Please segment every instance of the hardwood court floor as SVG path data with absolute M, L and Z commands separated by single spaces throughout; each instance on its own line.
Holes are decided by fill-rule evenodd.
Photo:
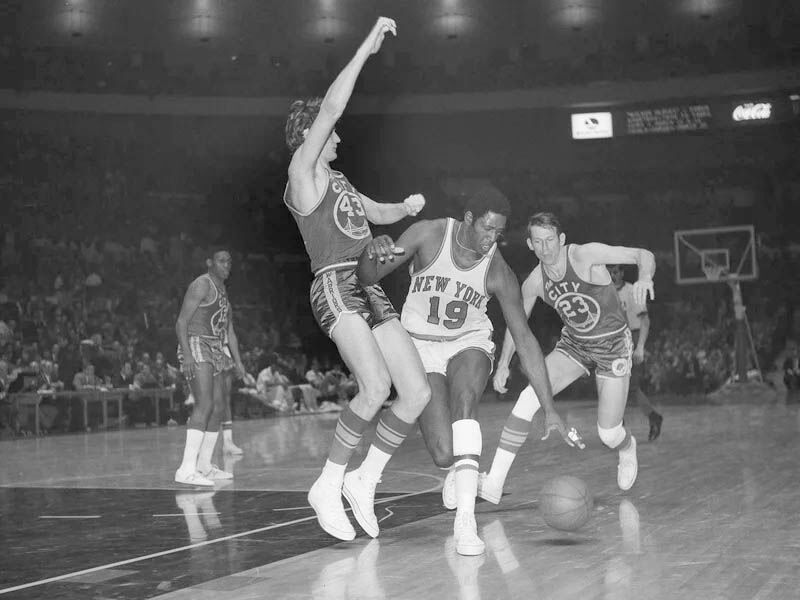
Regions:
M 635 406 L 629 408 L 626 420 L 639 440 L 639 479 L 632 490 L 623 494 L 616 487 L 616 455 L 604 449 L 596 434 L 594 401 L 557 402 L 563 416 L 583 433 L 588 448 L 582 452 L 532 434 L 514 466 L 501 505 L 477 504 L 479 531 L 488 547 L 484 557 L 458 557 L 452 546 L 452 514 L 441 507 L 440 487 L 443 473 L 432 465 L 418 431 L 413 434 L 391 462 L 379 488 L 376 511 L 383 531 L 375 541 L 360 533 L 355 541 L 343 544 L 321 532 L 304 498 L 324 459 L 337 415 L 310 415 L 236 422 L 235 439 L 246 451 L 242 459 L 219 458 L 219 465 L 235 471 L 235 481 L 214 490 L 194 491 L 171 481 L 182 452 L 184 427 L 131 430 L 0 442 L 0 598 L 73 598 L 242 600 L 257 599 L 554 599 L 629 598 L 652 599 L 797 599 L 800 577 L 800 405 L 680 405 L 673 399 L 665 403 L 663 437 L 648 444 L 646 421 Z M 543 524 L 536 497 L 545 480 L 560 474 L 576 475 L 587 482 L 596 502 L 591 520 L 577 533 L 561 533 Z M 510 404 L 495 402 L 482 404 L 480 418 L 484 434 L 483 469 L 489 464 Z M 363 443 L 354 464 L 365 454 Z

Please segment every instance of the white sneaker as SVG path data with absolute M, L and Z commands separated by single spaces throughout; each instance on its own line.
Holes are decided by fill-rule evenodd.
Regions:
M 487 473 L 479 473 L 477 496 L 493 504 L 499 504 L 502 497 L 503 489 L 503 485 L 491 479 Z
M 243 450 L 232 442 L 227 444 L 223 444 L 223 451 L 225 454 L 238 455 L 243 455 Z
M 380 478 L 374 480 L 357 469 L 345 474 L 342 492 L 350 505 L 357 521 L 364 531 L 374 539 L 379 535 L 379 526 L 374 511 L 374 496 L 377 484 L 380 482 Z
M 180 469 L 175 472 L 174 480 L 175 482 L 188 485 L 203 486 L 208 486 L 213 487 L 215 482 L 205 477 L 196 471 L 181 471 Z
M 457 553 L 466 556 L 476 556 L 484 553 L 485 549 L 485 543 L 478 537 L 476 521 L 473 513 L 465 513 L 461 514 L 457 513 L 454 523 L 454 540 Z
M 202 473 L 202 476 L 212 481 L 227 480 L 233 479 L 234 474 L 220 469 L 215 465 L 212 464 L 210 469 L 207 471 Z
M 634 484 L 636 480 L 638 472 L 638 463 L 636 451 L 636 442 L 635 437 L 631 436 L 629 448 L 619 451 L 618 476 L 617 480 L 619 488 L 624 491 L 629 490 Z
M 346 515 L 341 498 L 341 487 L 328 479 L 320 476 L 311 487 L 307 497 L 309 503 L 316 514 L 320 527 L 330 535 L 344 541 L 349 541 L 355 539 L 355 531 Z
M 457 509 L 457 499 L 455 485 L 455 468 L 451 466 L 443 483 L 442 492 L 442 499 L 444 507 L 449 510 Z

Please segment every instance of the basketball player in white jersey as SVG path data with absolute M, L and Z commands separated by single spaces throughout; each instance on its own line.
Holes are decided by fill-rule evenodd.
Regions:
M 519 348 L 522 367 L 531 383 L 543 399 L 546 437 L 555 430 L 572 446 L 562 420 L 554 408 L 541 348 L 528 326 L 522 307 L 520 288 L 516 277 L 498 251 L 496 242 L 504 231 L 510 210 L 507 199 L 493 188 L 477 192 L 468 200 L 463 220 L 443 219 L 416 222 L 402 234 L 395 245 L 388 236 L 379 236 L 366 248 L 359 261 L 358 278 L 364 284 L 373 284 L 405 262 L 410 260 L 411 282 L 400 320 L 411 336 L 422 360 L 431 389 L 431 400 L 419 419 L 421 429 L 436 464 L 441 467 L 453 467 L 448 477 L 454 485 L 455 507 L 454 540 L 458 554 L 475 556 L 484 552 L 484 542 L 478 537 L 474 512 L 478 481 L 478 462 L 482 449 L 482 434 L 477 418 L 477 405 L 482 396 L 491 373 L 494 354 L 493 327 L 486 313 L 486 306 L 492 295 L 498 299 L 508 326 Z

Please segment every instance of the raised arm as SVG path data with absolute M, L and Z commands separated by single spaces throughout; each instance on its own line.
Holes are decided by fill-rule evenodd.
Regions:
M 373 239 L 360 256 L 357 271 L 357 277 L 365 286 L 374 284 L 406 262 L 414 256 L 420 248 L 425 237 L 431 233 L 434 221 L 420 221 L 411 225 L 395 243 L 388 235 L 382 235 Z
M 650 299 L 654 299 L 653 278 L 656 267 L 654 255 L 648 250 L 642 248 L 618 246 L 613 246 L 595 242 L 575 246 L 573 257 L 577 263 L 587 265 L 630 264 L 636 264 L 638 268 L 638 279 L 634 284 L 634 299 L 639 305 L 644 305 L 649 295 Z
M 509 376 L 509 368 L 510 362 L 516 350 L 514 340 L 508 327 L 505 333 L 504 340 L 500 356 L 498 360 L 493 380 L 493 384 L 496 391 L 504 394 L 507 390 L 506 384 Z M 534 270 L 526 279 L 523 283 L 521 290 L 523 309 L 528 320 L 534 306 L 541 293 L 541 288 L 542 284 L 540 267 L 537 266 Z
M 376 202 L 364 195 L 360 194 L 362 202 L 367 218 L 371 223 L 380 224 L 392 224 L 408 216 L 415 216 L 421 211 L 425 204 L 425 198 L 420 194 L 409 195 L 402 203 L 380 203 Z
M 496 253 L 490 270 L 488 291 L 498 299 L 509 331 L 518 350 L 521 367 L 534 390 L 545 412 L 545 439 L 551 430 L 557 431 L 568 445 L 572 446 L 573 442 L 568 438 L 566 427 L 554 407 L 552 392 L 542 350 L 538 342 L 528 326 L 527 319 L 523 308 L 522 295 L 516 277 L 500 255 Z
M 390 32 L 396 36 L 396 25 L 393 19 L 380 16 L 375 24 L 352 58 L 339 74 L 328 89 L 323 99 L 318 115 L 309 129 L 304 141 L 294 154 L 289 169 L 290 181 L 303 173 L 312 174 L 317 161 L 338 120 L 342 115 L 350 99 L 356 81 L 368 58 L 379 51 L 386 33 Z
M 209 283 L 207 277 L 201 277 L 192 282 L 186 292 L 180 312 L 175 327 L 179 343 L 182 351 L 185 369 L 184 375 L 189 379 L 193 378 L 195 363 L 189 346 L 188 333 L 188 323 L 192 316 L 208 293 L 209 289 Z

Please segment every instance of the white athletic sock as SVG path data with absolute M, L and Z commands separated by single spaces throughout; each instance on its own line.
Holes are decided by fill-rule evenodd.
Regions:
M 532 387 L 533 386 L 527 386 L 520 394 L 512 410 L 512 414 L 519 418 L 529 421 L 532 421 L 534 416 L 541 406 L 539 399 Z
M 371 445 L 365 458 L 359 468 L 360 471 L 372 479 L 378 479 L 381 475 L 392 455 L 387 453 L 373 445 Z
M 195 471 L 199 452 L 204 436 L 204 432 L 197 429 L 187 428 L 186 433 L 186 439 L 183 458 L 179 470 L 185 473 Z
M 456 462 L 455 469 L 455 486 L 457 506 L 457 513 L 474 513 L 476 494 L 477 496 L 478 478 L 478 462 L 474 460 L 461 458 Z
M 347 464 L 338 464 L 327 459 L 320 476 L 342 485 Z
M 516 457 L 516 453 L 511 452 L 502 448 L 498 447 L 495 454 L 489 473 L 487 475 L 490 479 L 504 485 L 508 473 Z
M 478 459 L 482 450 L 482 435 L 479 423 L 473 419 L 464 419 L 456 421 L 452 424 L 453 440 L 453 451 L 455 462 L 455 487 L 457 507 L 457 515 L 465 513 L 474 514 L 475 500 L 477 494 L 478 478 Z
M 219 434 L 218 431 L 212 432 L 206 431 L 202 441 L 197 461 L 197 470 L 202 474 L 207 473 L 211 468 L 213 455 L 217 442 Z

